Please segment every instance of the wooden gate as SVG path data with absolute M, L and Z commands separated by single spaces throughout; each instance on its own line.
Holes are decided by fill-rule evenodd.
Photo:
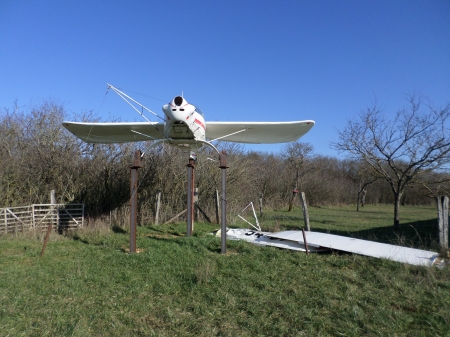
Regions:
M 0 208 L 0 234 L 15 233 L 30 230 L 46 230 L 50 223 L 52 223 L 54 231 L 63 231 L 83 227 L 84 223 L 84 204 L 34 204 L 29 206 L 14 207 L 8 208 Z

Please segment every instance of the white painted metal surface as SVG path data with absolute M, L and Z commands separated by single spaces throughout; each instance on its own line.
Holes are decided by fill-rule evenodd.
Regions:
M 284 249 L 288 249 L 298 251 L 306 251 L 305 246 L 303 243 L 288 240 L 273 238 L 266 236 L 266 234 L 272 234 L 274 233 L 258 232 L 253 230 L 243 229 L 229 229 L 227 232 L 227 238 L 231 240 L 243 240 L 257 245 L 264 246 L 271 246 Z M 330 250 L 325 248 L 319 247 L 313 247 L 308 244 L 309 252 L 320 252 Z
M 114 143 L 135 142 L 153 140 L 164 140 L 166 144 L 195 151 L 204 145 L 212 146 L 211 142 L 218 139 L 230 142 L 257 144 L 264 144 L 279 143 L 295 141 L 305 134 L 314 126 L 315 122 L 310 120 L 283 122 L 206 122 L 200 109 L 194 105 L 190 104 L 181 96 L 177 96 L 169 103 L 162 107 L 165 117 L 163 118 L 111 85 L 108 87 L 113 90 L 147 121 L 143 123 L 93 123 L 63 122 L 63 126 L 73 134 L 84 141 L 90 143 Z M 158 123 L 152 122 L 142 114 L 143 108 L 163 120 Z
M 370 241 L 317 232 L 306 232 L 306 238 L 308 246 L 316 246 L 349 252 L 372 257 L 383 258 L 413 265 L 431 266 L 438 255 L 437 253 L 428 251 L 405 247 Z M 266 233 L 267 237 L 282 239 L 303 244 L 304 242 L 301 231 L 286 231 L 275 233 Z
M 250 204 L 246 206 L 240 214 L 238 214 L 238 217 L 245 221 L 247 223 L 259 232 L 261 232 L 261 228 L 259 224 L 258 220 L 253 204 L 253 202 L 250 202 Z M 245 210 L 250 206 L 251 206 L 256 223 L 256 226 L 251 223 L 244 218 L 241 214 L 246 211 Z

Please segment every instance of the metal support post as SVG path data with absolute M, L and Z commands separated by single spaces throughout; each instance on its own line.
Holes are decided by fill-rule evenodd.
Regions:
M 193 204 L 194 206 L 194 221 L 199 221 L 199 211 L 198 198 L 199 192 L 198 188 L 194 188 Z
M 222 192 L 221 225 L 221 254 L 226 254 L 226 228 L 227 230 L 226 221 L 226 179 L 227 159 L 227 155 L 226 151 L 223 150 L 220 156 L 220 167 L 222 171 Z
M 192 150 L 189 158 L 189 162 L 187 165 L 187 171 L 188 175 L 187 180 L 187 235 L 189 238 L 192 234 L 194 227 L 193 221 L 194 217 L 194 181 L 195 159 L 195 152 L 193 155 Z
M 216 223 L 218 224 L 220 223 L 219 216 L 219 194 L 217 189 L 216 187 L 215 194 L 215 205 L 216 219 Z
M 136 236 L 137 214 L 137 204 L 138 182 L 138 169 L 142 167 L 141 164 L 141 151 L 137 150 L 135 152 L 133 165 L 130 166 L 131 170 L 131 174 L 130 207 L 130 246 L 129 253 L 131 254 L 136 252 Z

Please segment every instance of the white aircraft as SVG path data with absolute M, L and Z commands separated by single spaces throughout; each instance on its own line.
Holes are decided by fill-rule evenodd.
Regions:
M 157 115 L 114 87 L 108 85 L 148 121 L 144 122 L 92 123 L 73 122 L 63 121 L 63 126 L 80 139 L 88 143 L 120 143 L 156 140 L 160 143 L 164 143 L 187 150 L 195 151 L 204 145 L 215 147 L 211 142 L 218 140 L 254 144 L 262 144 L 281 143 L 295 141 L 305 134 L 313 127 L 315 122 L 311 120 L 284 122 L 206 122 L 200 109 L 186 101 L 184 97 L 178 95 L 169 103 L 163 106 L 162 109 L 165 115 L 164 122 L 151 122 L 125 98 L 127 98 L 152 113 Z

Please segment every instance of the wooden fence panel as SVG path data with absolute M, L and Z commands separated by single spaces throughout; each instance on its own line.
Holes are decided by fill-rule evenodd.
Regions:
M 35 204 L 29 206 L 5 208 L 0 208 L 0 234 L 14 233 L 21 232 L 25 230 L 34 230 L 45 231 L 52 222 L 54 231 L 62 231 L 79 228 L 84 226 L 84 204 Z
M 31 206 L 25 206 L 21 207 L 17 207 L 5 208 L 0 209 L 0 234 L 13 233 L 21 232 L 26 228 L 32 226 Z

